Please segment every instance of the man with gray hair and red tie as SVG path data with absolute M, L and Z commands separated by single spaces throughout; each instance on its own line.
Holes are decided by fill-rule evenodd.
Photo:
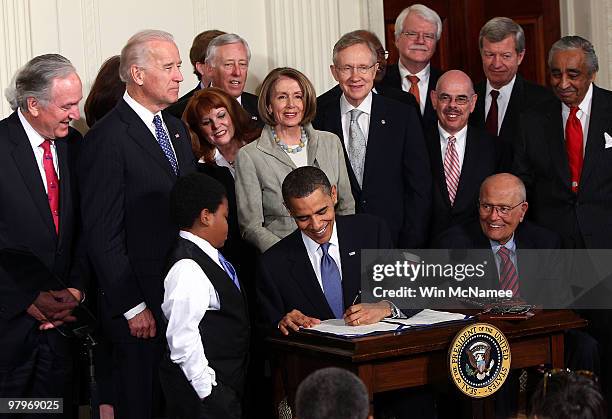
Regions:
M 430 62 L 442 33 L 442 22 L 440 16 L 433 10 L 421 4 L 414 4 L 402 10 L 395 21 L 395 44 L 399 52 L 399 60 L 397 65 L 388 65 L 386 74 L 382 84 L 401 89 L 412 94 L 418 103 L 421 111 L 423 125 L 425 129 L 436 124 L 436 114 L 432 106 L 429 93 L 434 90 L 438 79 L 442 73 L 439 69 L 432 67 Z
M 57 326 L 75 320 L 71 312 L 82 299 L 78 276 L 71 275 L 75 224 L 75 217 L 70 159 L 73 149 L 81 139 L 81 135 L 69 125 L 72 120 L 80 118 L 79 103 L 82 98 L 82 85 L 74 67 L 69 60 L 59 54 L 46 54 L 33 58 L 16 73 L 13 86 L 7 90 L 6 96 L 14 111 L 9 117 L 0 121 L 0 199 L 2 203 L 0 214 L 0 247 L 3 253 L 17 249 L 25 259 L 14 270 L 7 267 L 16 263 L 17 255 L 1 258 L 0 283 L 0 347 L 2 351 L 0 362 L 0 394 L 4 397 L 44 397 L 63 398 L 65 417 L 71 417 L 71 394 L 72 360 L 70 354 L 71 343 Z

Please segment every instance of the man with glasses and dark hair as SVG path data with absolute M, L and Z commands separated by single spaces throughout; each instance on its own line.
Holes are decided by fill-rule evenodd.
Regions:
M 313 124 L 318 129 L 333 132 L 341 138 L 346 153 L 347 167 L 353 195 L 355 199 L 356 212 L 377 215 L 385 220 L 390 231 L 395 245 L 408 248 L 418 248 L 425 245 L 431 200 L 431 177 L 422 130 L 416 110 L 395 100 L 373 93 L 372 89 L 378 66 L 376 49 L 372 43 L 352 32 L 342 36 L 333 48 L 333 64 L 330 68 L 343 93 L 340 97 L 317 109 L 317 115 Z
M 468 119 L 474 108 L 477 98 L 470 78 L 464 73 L 458 70 L 450 70 L 440 77 L 436 86 L 436 90 L 431 92 L 431 100 L 438 117 L 438 123 L 426 132 L 426 136 L 433 182 L 432 211 L 430 238 L 434 238 L 449 227 L 477 219 L 476 205 L 480 184 L 488 176 L 496 172 L 498 167 L 499 154 L 495 143 L 489 134 L 482 129 L 468 126 Z
M 398 64 L 388 66 L 387 71 L 383 84 L 401 89 L 412 94 L 419 104 L 420 112 L 423 118 L 424 128 L 436 124 L 436 114 L 431 102 L 429 92 L 433 90 L 442 72 L 438 69 L 431 67 L 430 61 L 435 51 L 442 32 L 442 22 L 438 14 L 433 10 L 421 4 L 415 4 L 404 9 L 398 16 L 395 23 L 395 43 L 400 55 Z

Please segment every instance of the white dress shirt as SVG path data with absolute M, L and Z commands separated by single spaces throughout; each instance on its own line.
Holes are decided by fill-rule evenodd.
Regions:
M 516 79 L 516 74 L 509 83 L 499 89 L 494 89 L 491 85 L 488 79 L 486 83 L 485 98 L 485 122 L 491 106 L 492 100 L 490 93 L 493 90 L 498 90 L 499 94 L 497 99 L 498 109 L 498 121 L 497 125 L 498 129 L 498 135 L 501 128 L 510 99 L 513 87 Z
M 591 111 L 593 88 L 592 82 L 583 99 L 583 101 L 578 105 L 579 109 L 576 114 L 581 123 L 583 135 L 583 156 L 586 147 L 586 143 L 588 136 L 588 130 Z M 566 123 L 569 117 L 570 112 L 570 108 L 562 102 L 562 116 L 564 131 L 565 132 Z
M 151 112 L 130 96 L 126 90 L 122 98 L 139 117 L 150 131 L 156 141 L 157 141 L 155 124 L 153 122 L 154 115 L 159 115 L 162 122 L 163 128 L 170 139 L 169 132 L 162 117 L 161 111 L 155 114 Z M 123 314 L 127 321 L 131 319 L 146 309 L 146 302 L 142 302 Z M 173 152 L 176 157 L 176 153 L 172 144 L 172 141 L 169 142 Z M 176 159 L 177 167 L 178 169 L 178 159 Z
M 150 131 L 157 141 L 155 124 L 153 123 L 153 119 L 155 115 L 159 115 L 160 119 L 161 119 L 163 128 L 170 141 L 169 142 L 173 152 L 176 157 L 176 152 L 172 143 L 170 139 L 170 135 L 163 118 L 161 111 L 154 114 L 131 97 L 126 90 L 124 94 L 123 98 L 126 102 L 142 120 Z M 178 164 L 178 158 L 177 160 L 177 166 Z
M 414 75 L 419 78 L 419 82 L 417 83 L 419 91 L 419 94 L 421 115 L 423 115 L 427 98 L 429 94 L 428 90 L 430 74 L 430 64 L 428 63 L 419 73 L 413 74 L 398 60 L 398 67 L 402 84 L 402 90 L 409 92 L 411 86 L 411 82 L 407 78 L 408 75 Z
M 44 151 L 41 146 L 45 140 L 30 124 L 18 108 L 18 116 L 27 136 L 33 151 L 36 163 L 46 192 L 48 193 L 46 176 L 43 163 Z M 50 140 L 51 145 L 50 148 L 53 158 L 54 168 L 59 180 L 60 177 L 58 159 L 56 148 L 54 140 Z
M 302 239 L 306 248 L 307 253 L 316 276 L 322 291 L 323 291 L 323 285 L 321 275 L 321 262 L 323 255 L 321 245 L 317 243 L 301 231 Z M 342 279 L 342 272 L 339 247 L 338 237 L 336 228 L 338 224 L 334 223 L 331 237 L 329 241 L 330 245 L 328 249 L 328 253 L 335 262 L 340 273 L 341 281 Z
M 211 394 L 213 384 L 216 385 L 216 373 L 209 365 L 205 355 L 202 340 L 210 337 L 200 335 L 199 325 L 207 310 L 220 310 L 220 303 L 218 294 L 206 274 L 194 260 L 188 259 L 183 259 L 176 262 L 169 271 L 164 281 L 164 298 L 161 307 L 164 315 L 168 321 L 166 334 L 172 362 L 178 364 L 201 400 Z M 219 251 L 205 240 L 186 231 L 180 231 L 179 236 L 194 243 L 216 263 L 223 269 L 219 259 Z
M 357 121 L 366 139 L 366 146 L 368 140 L 372 101 L 373 92 L 369 92 L 365 99 L 356 108 L 364 112 L 358 117 Z M 350 121 L 351 120 L 349 112 L 355 108 L 355 107 L 348 102 L 344 94 L 341 95 L 340 102 L 340 108 L 342 128 L 343 130 L 344 143 L 347 150 L 349 149 L 349 141 L 350 137 L 349 133 Z
M 454 135 L 456 140 L 455 144 L 455 148 L 457 152 L 459 160 L 459 169 L 461 173 L 465 153 L 467 132 L 467 125 Z M 448 139 L 451 135 L 442 128 L 438 121 L 438 126 L 440 145 L 442 161 L 443 163 L 445 157 L 448 144 Z

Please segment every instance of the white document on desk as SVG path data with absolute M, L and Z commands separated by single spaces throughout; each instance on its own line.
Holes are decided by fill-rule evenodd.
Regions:
M 346 326 L 343 319 L 331 319 L 323 321 L 319 324 L 307 329 L 313 331 L 340 336 L 351 337 L 361 336 L 377 332 L 398 331 L 413 327 L 431 325 L 444 322 L 462 320 L 466 319 L 465 314 L 445 312 L 427 309 L 425 309 L 408 319 L 386 319 L 380 322 L 370 325 L 350 326 Z

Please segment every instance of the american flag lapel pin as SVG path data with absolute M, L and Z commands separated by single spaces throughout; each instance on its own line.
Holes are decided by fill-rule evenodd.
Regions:
M 175 139 L 176 137 L 178 139 L 180 136 L 179 132 L 178 134 L 177 132 L 175 135 Z
M 386 123 L 386 122 L 383 118 L 381 121 L 382 126 L 383 125 L 387 124 Z
M 353 256 L 357 253 L 355 251 L 351 251 L 350 253 L 349 251 L 349 256 Z

